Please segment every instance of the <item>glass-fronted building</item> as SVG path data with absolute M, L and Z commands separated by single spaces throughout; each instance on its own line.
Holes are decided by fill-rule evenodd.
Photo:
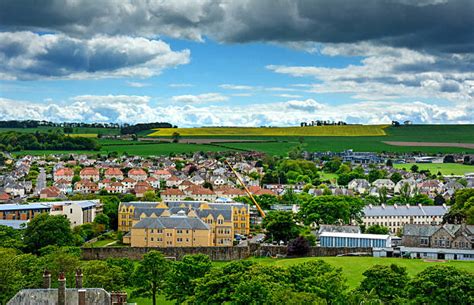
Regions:
M 351 233 L 333 232 L 325 232 L 320 235 L 320 246 L 323 247 L 353 248 L 359 247 L 374 248 L 378 248 L 391 247 L 391 239 L 390 235 L 366 234 Z

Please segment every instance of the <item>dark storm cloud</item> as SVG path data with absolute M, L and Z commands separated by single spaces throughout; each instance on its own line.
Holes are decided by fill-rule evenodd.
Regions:
M 184 38 L 200 39 L 204 36 L 209 36 L 224 42 L 268 41 L 286 43 L 298 42 L 349 43 L 364 41 L 380 44 L 447 53 L 468 53 L 474 51 L 474 1 L 470 0 L 333 0 L 298 0 L 210 1 L 101 1 L 99 5 L 94 1 L 27 1 L 5 0 L 0 2 L 0 21 L 3 29 L 40 29 L 65 32 L 72 35 L 118 34 L 143 35 L 165 35 Z

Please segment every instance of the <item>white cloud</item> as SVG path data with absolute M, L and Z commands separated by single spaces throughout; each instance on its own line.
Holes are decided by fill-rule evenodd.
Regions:
M 127 81 L 126 84 L 131 87 L 140 88 L 150 86 L 150 84 L 149 83 L 137 82 Z
M 388 124 L 393 120 L 411 120 L 416 123 L 474 123 L 474 104 L 467 104 L 452 106 L 438 106 L 420 102 L 398 103 L 400 102 L 368 101 L 358 102 L 333 106 L 310 99 L 304 100 L 292 100 L 285 102 L 250 104 L 245 107 L 230 105 L 209 105 L 209 106 L 190 104 L 153 105 L 149 96 L 109 95 L 105 96 L 83 95 L 74 97 L 67 101 L 42 103 L 38 103 L 0 98 L 0 120 L 19 119 L 49 120 L 58 122 L 69 121 L 135 123 L 143 122 L 166 121 L 184 127 L 211 125 L 216 126 L 297 126 L 302 121 L 309 121 L 319 119 L 338 121 L 342 120 L 351 123 Z
M 185 95 L 173 96 L 172 99 L 174 102 L 183 103 L 187 103 L 192 104 L 201 103 L 218 102 L 227 101 L 228 97 L 220 94 L 218 93 L 203 93 L 205 94 L 193 95 L 189 95 L 191 94 Z
M 291 94 L 275 94 L 277 95 L 273 95 L 277 97 L 288 98 L 299 98 L 303 97 L 301 95 Z
M 137 37 L 115 36 L 95 36 L 89 39 L 82 39 L 69 37 L 63 34 L 48 34 L 42 35 L 31 32 L 0 32 L 0 78 L 5 79 L 43 79 L 47 78 L 76 79 L 113 77 L 149 77 L 158 75 L 165 69 L 188 63 L 191 55 L 189 50 L 173 51 L 168 44 L 163 41 Z
M 239 85 L 227 84 L 223 84 L 218 86 L 223 89 L 234 90 L 253 90 L 256 88 L 251 86 L 245 85 Z
M 331 56 L 368 56 L 361 60 L 361 65 L 350 65 L 340 68 L 333 68 L 313 66 L 284 66 L 268 65 L 267 69 L 279 73 L 297 77 L 311 77 L 319 82 L 312 85 L 303 84 L 298 86 L 314 93 L 350 93 L 353 98 L 361 100 L 393 100 L 399 98 L 417 99 L 422 98 L 434 98 L 447 100 L 457 103 L 468 103 L 474 101 L 474 89 L 473 85 L 474 73 L 470 67 L 474 67 L 474 58 L 467 55 L 449 56 L 441 55 L 437 56 L 411 50 L 398 48 L 374 46 L 366 43 L 352 44 L 327 45 L 322 49 L 322 53 Z
M 189 87 L 193 87 L 193 85 L 192 84 L 182 83 L 171 83 L 173 84 L 169 84 L 168 86 L 174 88 L 180 88 Z

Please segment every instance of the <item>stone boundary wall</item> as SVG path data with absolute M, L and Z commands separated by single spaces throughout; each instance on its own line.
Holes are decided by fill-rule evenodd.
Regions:
M 204 254 L 209 256 L 212 261 L 228 261 L 245 259 L 252 256 L 269 256 L 267 257 L 284 256 L 287 254 L 287 246 L 262 246 L 257 244 L 246 247 L 169 247 L 165 248 L 125 247 L 82 248 L 82 259 L 87 260 L 104 260 L 108 258 L 118 258 L 141 259 L 143 255 L 152 250 L 156 250 L 162 252 L 164 256 L 180 260 L 184 255 L 200 254 Z M 313 257 L 324 256 L 329 256 L 346 255 L 356 253 L 361 253 L 372 256 L 372 248 L 337 248 L 311 247 L 307 256 Z

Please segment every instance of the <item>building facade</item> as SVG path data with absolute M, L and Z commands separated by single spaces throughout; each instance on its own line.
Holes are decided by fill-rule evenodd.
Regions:
M 387 205 L 383 204 L 379 206 L 367 205 L 363 210 L 364 215 L 362 218 L 363 224 L 367 227 L 374 225 L 381 225 L 389 228 L 391 233 L 396 233 L 401 231 L 404 225 L 409 224 L 427 224 L 438 225 L 442 223 L 443 217 L 449 210 L 449 206 L 444 205 L 440 206 L 406 205 Z
M 131 242 L 134 234 L 146 234 L 143 230 L 148 225 L 153 226 L 158 225 L 156 221 L 140 221 L 150 218 L 168 218 L 179 213 L 185 215 L 190 218 L 198 219 L 209 227 L 211 236 L 211 246 L 230 246 L 233 244 L 234 234 L 248 235 L 250 232 L 250 223 L 249 206 L 241 203 L 212 203 L 197 201 L 173 201 L 171 202 L 135 202 L 121 203 L 119 207 L 118 220 L 118 229 L 123 232 L 130 232 L 129 237 L 124 238 L 124 243 Z M 138 224 L 140 231 L 133 230 Z M 186 244 L 181 241 L 181 245 Z

